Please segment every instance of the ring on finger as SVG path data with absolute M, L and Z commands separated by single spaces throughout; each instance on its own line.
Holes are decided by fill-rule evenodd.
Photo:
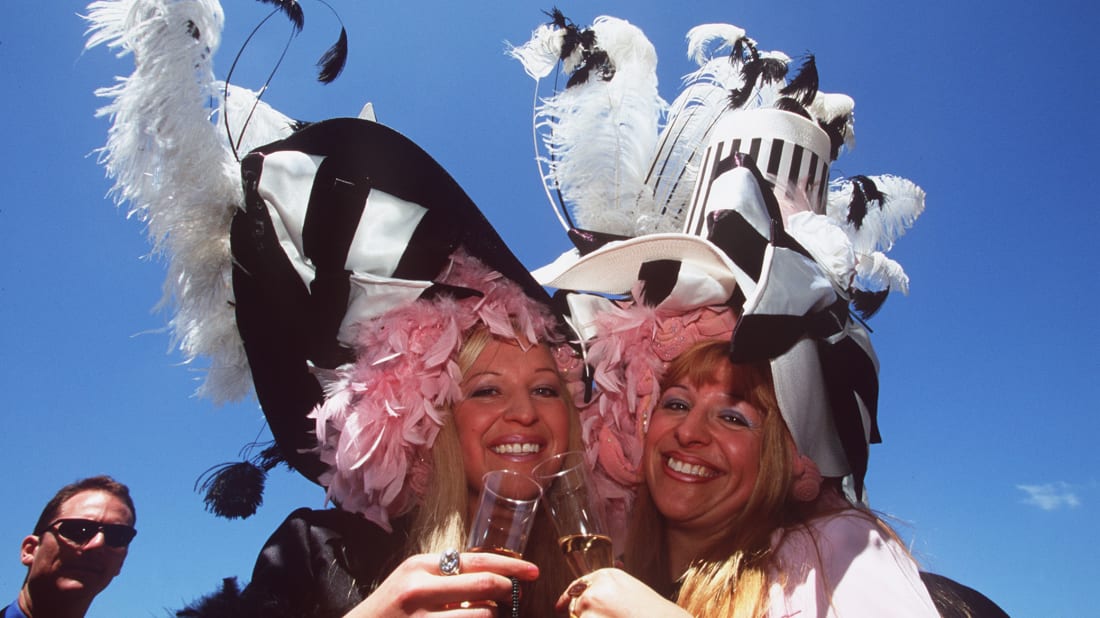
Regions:
M 446 576 L 457 575 L 460 573 L 460 554 L 455 548 L 448 548 L 442 552 L 439 562 L 439 567 L 441 574 Z
M 581 595 L 587 588 L 589 584 L 586 580 L 582 578 L 575 581 L 566 591 L 567 595 L 575 599 Z

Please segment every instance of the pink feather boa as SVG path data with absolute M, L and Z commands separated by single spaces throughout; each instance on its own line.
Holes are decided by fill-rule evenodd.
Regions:
M 634 300 L 599 315 L 596 319 L 597 333 L 588 354 L 588 362 L 593 367 L 597 395 L 582 412 L 583 437 L 600 495 L 604 499 L 613 530 L 623 530 L 641 477 L 640 466 L 643 439 L 649 416 L 657 404 L 660 393 L 659 383 L 668 363 L 699 340 L 730 340 L 736 320 L 733 310 L 721 306 L 697 308 L 685 313 L 663 311 L 640 302 L 640 287 L 633 291 Z
M 327 489 L 327 498 L 347 511 L 358 513 L 389 531 L 391 518 L 406 513 L 422 499 L 432 472 L 430 450 L 451 406 L 460 398 L 460 375 L 456 360 L 462 342 L 475 327 L 486 326 L 496 337 L 515 338 L 518 330 L 528 341 L 562 341 L 554 334 L 555 320 L 548 308 L 525 295 L 519 286 L 459 249 L 451 257 L 451 265 L 437 282 L 477 290 L 484 296 L 459 299 L 444 295 L 428 300 L 420 300 L 359 325 L 355 344 L 356 362 L 331 370 L 314 369 L 325 393 L 325 400 L 312 411 L 321 458 L 330 468 L 319 480 Z M 558 346 L 554 354 L 563 370 L 572 370 L 579 365 L 567 346 Z

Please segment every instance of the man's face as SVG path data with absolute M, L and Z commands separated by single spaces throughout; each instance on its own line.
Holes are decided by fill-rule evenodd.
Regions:
M 43 594 L 54 596 L 71 595 L 90 599 L 103 590 L 120 571 L 128 551 L 126 547 L 116 548 L 106 545 L 101 531 L 83 546 L 79 546 L 59 535 L 53 527 L 37 535 L 29 535 L 22 541 L 21 562 L 29 567 L 27 585 L 32 595 Z M 123 501 L 109 493 L 97 490 L 89 490 L 75 495 L 61 504 L 54 520 L 71 518 L 90 520 L 108 524 L 133 525 L 133 514 Z

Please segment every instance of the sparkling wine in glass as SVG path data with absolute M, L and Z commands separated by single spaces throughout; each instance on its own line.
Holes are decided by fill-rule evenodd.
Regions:
M 559 536 L 558 542 L 574 575 L 580 577 L 601 568 L 614 566 L 613 546 L 600 509 L 600 502 L 591 479 L 583 451 L 570 451 L 553 457 L 539 464 L 533 471 L 536 479 L 542 484 L 544 500 Z

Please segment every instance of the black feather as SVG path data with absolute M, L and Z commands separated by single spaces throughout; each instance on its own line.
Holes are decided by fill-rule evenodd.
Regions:
M 301 5 L 295 0 L 257 0 L 262 3 L 275 5 L 279 11 L 283 12 L 290 20 L 294 24 L 296 32 L 301 32 L 304 26 L 304 14 Z
M 209 594 L 190 604 L 186 607 L 175 612 L 175 616 L 182 618 L 202 617 L 207 618 L 229 616 L 239 618 L 250 615 L 245 609 L 244 601 L 236 577 L 227 577 L 222 580 L 222 587 L 214 593 Z
M 543 11 L 543 13 L 551 18 L 550 25 L 556 26 L 558 28 L 563 29 L 567 27 L 567 20 L 562 12 L 556 6 L 550 11 Z
M 761 74 L 763 67 L 759 59 L 753 59 L 745 63 L 741 68 L 742 87 L 731 89 L 728 99 L 729 109 L 737 109 L 743 107 L 751 95 Z
M 731 63 L 743 63 L 759 59 L 759 53 L 753 41 L 747 38 L 742 38 L 734 43 L 729 57 Z
M 848 116 L 844 115 L 836 118 L 829 122 L 825 122 L 819 121 L 819 125 L 826 133 L 830 138 L 831 154 L 830 158 L 835 161 L 839 155 L 840 150 L 843 145 L 845 140 L 848 120 Z
M 765 82 L 773 82 L 782 81 L 786 77 L 788 70 L 788 63 L 778 58 L 759 58 L 754 61 L 760 63 L 761 67 L 760 75 Z
M 583 49 L 589 49 L 594 41 L 594 34 L 590 30 L 582 31 L 556 7 L 546 14 L 551 17 L 551 25 L 564 31 L 561 51 L 558 59 L 565 61 L 579 47 Z
M 785 96 L 777 99 L 773 107 L 778 110 L 785 111 L 797 114 L 807 119 L 812 121 L 811 115 L 801 102 L 793 98 Z
M 884 303 L 889 293 L 889 289 L 880 291 L 874 292 L 859 290 L 854 290 L 852 297 L 852 305 L 854 309 L 860 316 L 864 320 L 869 319 L 878 312 Z
M 791 96 L 797 99 L 802 105 L 807 106 L 812 103 L 817 94 L 819 86 L 819 78 L 815 58 L 812 54 L 808 54 L 805 61 L 800 68 L 797 75 L 779 92 L 783 95 Z
M 337 42 L 324 53 L 319 60 L 317 65 L 320 69 L 318 77 L 318 81 L 327 84 L 335 80 L 341 73 L 345 67 L 348 56 L 348 43 L 347 34 L 345 28 L 341 27 L 341 31 Z
M 885 197 L 883 193 L 879 190 L 873 180 L 865 176 L 857 175 L 849 179 L 852 186 L 852 195 L 850 199 L 847 220 L 854 225 L 856 229 L 860 229 L 870 206 L 874 204 L 881 208 Z
M 572 74 L 566 84 L 566 89 L 581 84 L 586 83 L 593 75 L 602 81 L 609 81 L 614 77 L 615 67 L 606 51 L 598 49 L 584 55 L 582 64 Z

